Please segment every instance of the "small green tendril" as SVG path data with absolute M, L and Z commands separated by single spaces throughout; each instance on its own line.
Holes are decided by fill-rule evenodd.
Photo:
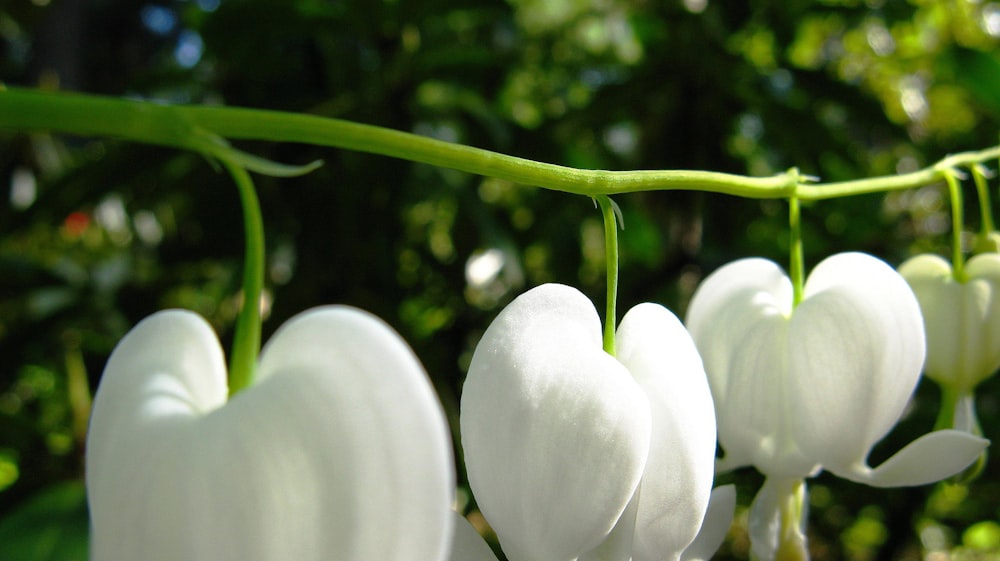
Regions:
M 616 306 L 618 282 L 618 245 L 617 232 L 619 227 L 624 228 L 624 221 L 619 207 L 607 195 L 601 195 L 594 198 L 602 213 L 605 237 L 607 282 L 606 309 L 603 342 L 603 349 L 609 354 L 615 357 L 616 351 L 615 335 L 616 327 Z

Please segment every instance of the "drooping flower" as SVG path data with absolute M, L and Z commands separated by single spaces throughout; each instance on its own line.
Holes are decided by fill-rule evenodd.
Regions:
M 144 320 L 122 339 L 109 360 L 96 395 L 87 445 L 87 484 L 92 524 L 91 558 L 95 561 L 296 561 L 447 560 L 454 517 L 449 508 L 454 493 L 454 473 L 449 436 L 441 407 L 419 362 L 399 336 L 374 316 L 345 306 L 311 309 L 289 321 L 273 336 L 261 354 L 256 383 L 228 400 L 226 369 L 222 349 L 210 326 L 200 316 L 184 311 L 162 311 Z
M 988 443 L 984 440 L 953 429 L 923 435 L 877 467 L 871 468 L 866 461 L 871 448 L 895 426 L 918 382 L 925 352 L 923 324 L 916 299 L 903 278 L 884 262 L 862 253 L 843 253 L 821 261 L 805 283 L 802 301 L 793 310 L 793 290 L 790 280 L 775 263 L 762 259 L 743 259 L 725 266 L 707 277 L 696 292 L 688 310 L 687 325 L 703 357 L 716 407 L 720 446 L 725 454 L 718 467 L 725 470 L 752 464 L 768 478 L 752 507 L 751 536 L 757 557 L 773 559 L 783 533 L 795 534 L 800 521 L 788 516 L 789 510 L 801 507 L 805 492 L 797 482 L 825 469 L 843 478 L 876 486 L 919 485 L 943 479 L 971 464 Z
M 504 309 L 486 331 L 473 356 L 461 400 L 461 432 L 469 481 L 480 508 L 498 535 L 502 547 L 511 561 L 627 560 L 658 561 L 678 559 L 699 533 L 709 502 L 714 471 L 715 426 L 712 402 L 699 355 L 680 321 L 663 307 L 651 304 L 637 305 L 624 317 L 617 332 L 617 354 L 613 357 L 602 349 L 601 323 L 592 303 L 577 289 L 550 283 L 526 292 Z M 711 516 L 694 550 L 702 557 L 715 551 L 732 516 L 732 488 L 714 495 L 720 505 Z
M 941 257 L 934 255 L 919 255 L 908 260 L 899 267 L 899 271 L 909 284 L 918 299 L 925 322 L 927 350 L 924 372 L 926 376 L 960 394 L 971 394 L 975 386 L 1000 369 L 1000 254 L 987 253 L 974 256 L 965 264 L 964 273 L 967 278 L 961 282 L 955 279 L 951 265 Z

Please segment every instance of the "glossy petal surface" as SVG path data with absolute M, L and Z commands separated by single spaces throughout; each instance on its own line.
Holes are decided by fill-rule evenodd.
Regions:
M 926 326 L 927 348 L 925 375 L 961 393 L 971 392 L 976 385 L 1000 368 L 1000 254 L 990 253 L 975 256 L 966 263 L 967 282 L 959 283 L 953 278 L 951 264 L 937 255 L 918 255 L 901 265 L 899 271 L 909 284 L 918 298 Z
M 390 328 L 367 313 L 341 306 L 311 310 L 287 322 L 262 351 L 258 382 L 227 402 L 225 363 L 218 341 L 206 322 L 190 312 L 159 312 L 140 323 L 120 342 L 109 361 L 96 397 L 88 440 L 87 481 L 93 525 L 92 557 L 95 561 L 256 560 L 444 560 L 451 542 L 453 473 L 445 421 L 426 376 L 412 352 Z
M 686 319 L 687 327 L 701 354 L 714 398 L 718 422 L 719 442 L 725 453 L 722 469 L 733 469 L 746 465 L 754 465 L 768 473 L 785 473 L 792 477 L 812 472 L 816 468 L 815 461 L 803 455 L 792 435 L 793 426 L 787 412 L 794 397 L 789 393 L 792 384 L 788 367 L 788 328 L 792 302 L 792 284 L 779 267 L 768 259 L 748 258 L 728 264 L 709 276 L 701 283 L 690 304 Z
M 638 502 L 632 549 L 632 561 L 657 561 L 677 559 L 698 533 L 709 501 L 714 473 L 716 425 L 713 402 L 700 356 L 689 334 L 679 320 L 663 306 L 646 303 L 632 308 L 623 319 L 617 333 L 617 357 L 637 381 L 650 401 L 652 416 L 652 437 L 649 456 L 636 498 Z
M 809 558 L 805 528 L 807 517 L 802 509 L 807 508 L 808 501 L 805 483 L 799 479 L 767 477 L 751 504 L 748 529 L 752 548 L 753 558 L 764 560 L 793 559 L 798 560 Z
M 649 401 L 623 365 L 602 350 L 601 324 L 592 303 L 582 293 L 568 286 L 549 284 L 527 291 L 504 309 L 486 331 L 475 352 L 463 390 L 461 406 L 461 433 L 470 483 L 483 514 L 495 530 L 510 561 L 568 561 L 597 546 L 608 536 L 636 489 L 648 455 L 651 423 Z
M 880 487 L 890 487 L 923 485 L 942 480 L 959 472 L 971 464 L 990 442 L 964 431 L 947 429 L 935 431 L 922 436 L 907 445 L 876 468 L 870 468 L 863 462 L 848 466 L 830 466 L 830 471 L 843 478 Z
M 895 425 L 919 380 L 925 349 L 922 321 L 916 300 L 901 276 L 881 260 L 861 253 L 843 253 L 827 258 L 814 269 L 807 280 L 803 302 L 795 311 L 791 320 L 789 343 L 792 398 L 789 412 L 794 420 L 794 438 L 811 458 L 829 468 L 863 461 L 871 447 Z

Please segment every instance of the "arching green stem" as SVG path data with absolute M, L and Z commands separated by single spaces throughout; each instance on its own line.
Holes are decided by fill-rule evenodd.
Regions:
M 961 189 L 956 171 L 950 170 L 944 176 L 948 186 L 952 213 L 952 270 L 953 278 L 958 282 L 963 283 L 966 279 L 964 268 L 964 258 L 962 248 L 962 233 L 964 222 L 963 205 Z
M 605 238 L 607 279 L 606 310 L 603 343 L 604 351 L 615 357 L 616 349 L 615 343 L 617 287 L 618 281 L 618 244 L 617 233 L 620 215 L 615 203 L 608 196 L 602 195 L 595 198 L 601 210 L 603 219 Z
M 956 168 L 970 166 L 1000 156 L 1000 145 L 982 150 L 953 154 L 928 167 L 916 171 L 890 176 L 877 177 L 839 182 L 807 184 L 800 185 L 795 191 L 801 200 L 807 201 L 837 198 L 846 196 L 911 189 L 936 183 Z
M 754 198 L 783 198 L 794 190 L 798 174 L 784 173 L 769 177 L 748 177 L 734 174 L 694 170 L 646 170 L 624 171 L 584 170 L 535 161 L 386 128 L 313 115 L 231 107 L 177 106 L 80 94 L 43 92 L 12 88 L 0 89 L 0 128 L 23 130 L 48 130 L 74 134 L 113 137 L 154 144 L 191 149 L 191 138 L 208 134 L 231 140 L 262 140 L 303 143 L 342 148 L 394 157 L 545 188 L 590 196 L 652 190 L 700 190 Z
M 0 128 L 15 130 L 43 130 L 88 136 L 102 136 L 186 149 L 202 149 L 191 139 L 203 139 L 207 136 L 232 140 L 262 140 L 313 144 L 384 155 L 545 188 L 590 196 L 640 191 L 685 190 L 722 193 L 749 198 L 786 198 L 795 193 L 801 201 L 827 199 L 860 194 L 908 189 L 933 184 L 950 168 L 963 167 L 1000 157 L 1000 146 L 952 155 L 929 167 L 910 173 L 842 182 L 801 184 L 803 179 L 795 169 L 769 177 L 754 177 L 700 170 L 642 170 L 620 171 L 578 169 L 530 160 L 395 130 L 320 116 L 244 108 L 200 106 L 181 106 L 64 92 L 57 93 L 4 87 L 0 84 Z M 244 154 L 244 165 L 253 169 L 254 158 Z
M 792 196 L 789 200 L 790 251 L 790 276 L 793 288 L 793 307 L 797 306 L 803 299 L 804 283 L 804 260 L 801 230 L 801 220 L 800 203 L 797 196 Z
M 224 158 L 220 160 L 232 177 L 238 187 L 244 219 L 245 249 L 243 280 L 243 299 L 236 325 L 230 359 L 229 376 L 229 393 L 231 397 L 252 383 L 255 375 L 256 362 L 261 348 L 261 313 L 260 306 L 265 268 L 265 256 L 263 222 L 259 201 L 250 175 L 244 168 Z

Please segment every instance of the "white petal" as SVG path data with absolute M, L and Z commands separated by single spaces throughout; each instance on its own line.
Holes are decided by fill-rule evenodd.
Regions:
M 892 456 L 876 468 L 870 468 L 862 463 L 844 467 L 829 467 L 830 471 L 843 478 L 879 487 L 917 486 L 939 481 L 958 473 L 975 461 L 990 442 L 963 431 L 949 429 L 936 431 L 923 435 Z
M 443 413 L 419 364 L 406 345 L 388 326 L 366 313 L 346 308 L 324 308 L 304 313 L 283 326 L 263 351 L 259 382 L 220 407 L 225 394 L 220 349 L 206 323 L 190 314 L 161 313 L 140 324 L 122 341 L 109 362 L 96 399 L 88 453 L 88 484 L 94 521 L 92 559 L 108 561 L 139 559 L 151 561 L 185 559 L 242 560 L 441 560 L 451 541 L 452 463 Z M 209 405 L 188 381 L 204 378 L 216 380 L 212 388 L 222 387 L 221 399 Z M 195 352 L 210 346 L 213 352 Z
M 749 533 L 753 558 L 763 560 L 788 559 L 809 559 L 807 548 L 807 540 L 804 527 L 807 520 L 807 509 L 808 501 L 805 484 L 802 480 L 768 477 L 756 495 L 750 509 L 749 520 Z
M 975 404 L 975 395 L 966 393 L 959 395 L 956 401 L 954 414 L 952 422 L 952 428 L 976 435 L 981 435 L 982 433 L 977 416 Z
M 632 555 L 634 561 L 656 561 L 676 559 L 697 535 L 707 507 L 714 474 L 716 425 L 713 403 L 700 356 L 690 336 L 678 319 L 664 307 L 654 304 L 639 304 L 626 314 L 617 333 L 618 360 L 630 371 L 649 399 L 652 416 L 652 434 L 649 455 L 637 495 L 638 507 Z
M 743 259 L 724 266 L 707 277 L 695 293 L 687 313 L 687 326 L 701 354 L 710 384 L 718 421 L 719 446 L 726 452 L 720 469 L 732 469 L 751 463 L 766 474 L 802 478 L 815 470 L 815 462 L 803 456 L 791 436 L 791 422 L 787 414 L 789 400 L 788 327 L 792 301 L 791 283 L 776 264 L 763 259 Z
M 638 484 L 649 449 L 650 425 L 649 403 L 624 366 L 602 350 L 601 324 L 592 303 L 577 290 L 562 285 L 545 285 L 526 292 L 509 305 L 488 328 L 474 354 L 461 399 L 461 432 L 470 484 L 482 512 L 496 532 L 510 561 L 569 561 L 600 544 L 614 526 Z
M 635 534 L 636 518 L 641 488 L 637 488 L 635 493 L 610 534 L 598 547 L 582 554 L 577 561 L 632 561 L 632 551 Z
M 937 255 L 919 255 L 900 265 L 899 272 L 904 276 L 918 298 L 925 321 L 928 348 L 925 369 L 926 376 L 960 392 L 969 392 L 980 382 L 995 372 L 1000 365 L 1000 254 L 981 254 L 970 259 L 966 265 L 967 282 L 959 283 L 953 279 L 951 265 Z
M 189 312 L 173 310 L 157 313 L 143 320 L 120 341 L 110 357 L 94 399 L 87 440 L 86 477 L 92 531 L 91 558 L 97 561 L 115 561 L 140 558 L 155 560 L 188 557 L 191 549 L 177 543 L 160 553 L 147 548 L 162 530 L 156 510 L 159 506 L 148 502 L 147 498 L 157 493 L 148 487 L 151 480 L 179 478 L 165 469 L 175 454 L 177 435 L 185 433 L 192 419 L 202 416 L 224 404 L 227 396 L 225 361 L 221 347 L 212 329 L 201 317 Z
M 449 561 L 497 561 L 497 558 L 482 537 L 464 516 L 454 513 L 454 532 Z
M 824 467 L 851 465 L 865 458 L 872 445 L 883 437 L 896 423 L 918 382 L 925 350 L 922 320 L 915 297 L 902 277 L 882 261 L 861 253 L 844 253 L 827 258 L 816 267 L 806 283 L 804 300 L 794 312 L 790 329 L 790 368 L 793 374 L 788 381 L 792 389 L 791 415 L 796 442 Z
M 967 285 L 973 287 L 966 289 L 973 294 L 966 296 L 966 314 L 977 319 L 976 329 L 981 343 L 973 348 L 970 341 L 966 342 L 966 351 L 971 358 L 967 367 L 971 373 L 980 374 L 979 378 L 974 378 L 973 383 L 977 383 L 995 373 L 1000 366 L 1000 254 L 992 253 L 985 253 L 972 257 L 966 264 L 966 272 L 970 279 Z
M 311 553 L 318 559 L 374 559 L 422 561 L 444 559 L 451 540 L 452 516 L 450 506 L 454 491 L 454 468 L 449 430 L 440 403 L 420 363 L 403 339 L 381 320 L 361 310 L 339 306 L 314 309 L 292 319 L 275 334 L 262 351 L 259 372 L 264 384 L 302 377 L 299 399 L 287 401 L 284 416 L 290 422 L 299 416 L 298 428 L 316 442 L 310 452 L 325 450 L 329 454 L 316 474 L 327 491 L 342 495 L 348 500 L 326 501 L 321 526 L 316 529 L 331 548 L 342 548 L 346 555 Z M 289 532 L 301 536 L 301 530 L 289 524 Z M 257 406 L 257 410 L 268 406 L 272 400 Z
M 683 553 L 681 557 L 681 561 L 707 561 L 711 559 L 723 542 L 730 528 L 734 515 L 736 500 L 736 490 L 734 485 L 725 485 L 713 489 L 705 517 L 696 539 L 692 543 Z
M 771 261 L 759 258 L 748 258 L 735 261 L 718 269 L 700 283 L 689 305 L 685 319 L 685 325 L 699 348 L 718 408 L 720 398 L 728 397 L 728 367 L 735 352 L 729 343 L 742 337 L 748 327 L 760 321 L 762 315 L 791 316 L 792 290 L 791 283 L 780 267 Z M 740 309 L 732 309 L 734 303 L 742 303 Z

